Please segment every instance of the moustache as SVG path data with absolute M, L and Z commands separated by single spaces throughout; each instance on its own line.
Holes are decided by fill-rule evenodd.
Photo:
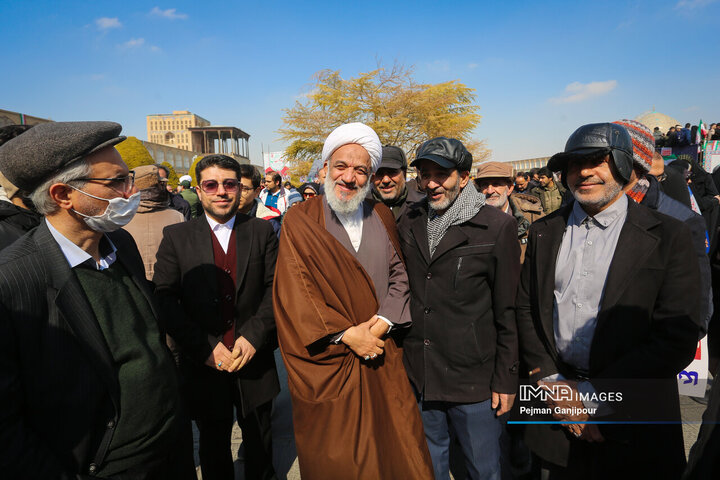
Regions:
M 349 189 L 353 190 L 357 190 L 359 189 L 358 185 L 354 183 L 352 184 L 348 184 L 341 180 L 339 180 L 335 182 L 335 185 L 341 185 Z
M 606 183 L 599 179 L 593 179 L 593 177 L 587 177 L 589 178 L 581 179 L 574 184 L 574 188 L 575 186 L 577 188 L 581 186 L 596 185 L 600 185 Z

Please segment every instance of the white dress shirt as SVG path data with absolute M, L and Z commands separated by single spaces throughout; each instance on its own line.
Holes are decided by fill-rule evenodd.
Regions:
M 336 212 L 335 213 L 346 231 L 348 235 L 352 245 L 356 252 L 358 251 L 362 241 L 363 219 L 363 208 L 362 203 L 359 208 L 353 213 L 347 215 Z
M 225 253 L 227 253 L 227 251 L 235 220 L 236 217 L 234 215 L 228 222 L 221 224 L 214 220 L 206 214 L 205 215 L 207 220 L 215 236 L 222 248 Z
M 68 262 L 71 269 L 81 264 L 91 260 L 93 265 L 99 270 L 103 270 L 108 268 L 115 262 L 117 257 L 116 252 L 116 247 L 108 237 L 104 235 L 104 237 L 108 242 L 111 251 L 107 252 L 103 255 L 99 261 L 95 261 L 92 256 L 77 245 L 71 241 L 56 229 L 52 225 L 46 218 L 45 221 L 51 234 L 59 246 L 63 254 Z

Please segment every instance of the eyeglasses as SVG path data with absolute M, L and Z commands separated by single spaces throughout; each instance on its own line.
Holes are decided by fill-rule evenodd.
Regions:
M 202 181 L 200 185 L 203 192 L 211 195 L 217 193 L 219 186 L 219 182 L 216 180 L 206 180 Z M 235 193 L 239 190 L 240 184 L 237 179 L 226 179 L 222 181 L 222 185 L 225 192 L 230 193 Z
M 135 172 L 131 170 L 127 176 L 108 178 L 101 178 L 85 177 L 76 179 L 73 181 L 100 181 L 107 182 L 104 185 L 116 191 L 125 193 L 130 192 L 133 188 L 134 184 Z

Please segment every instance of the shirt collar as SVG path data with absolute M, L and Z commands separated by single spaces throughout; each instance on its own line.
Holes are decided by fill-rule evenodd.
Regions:
M 56 229 L 52 225 L 46 218 L 45 221 L 51 234 L 59 246 L 71 269 L 81 264 L 91 265 L 98 270 L 104 270 L 113 264 L 117 260 L 116 248 L 112 241 L 105 235 L 102 236 L 99 245 L 101 257 L 100 261 L 96 262 L 91 255 L 71 241 Z
M 222 224 L 209 217 L 206 212 L 205 216 L 210 226 L 212 231 L 216 231 L 220 229 L 225 228 L 231 230 L 233 229 L 236 217 L 234 216 L 226 222 Z
M 616 220 L 621 214 L 627 210 L 628 206 L 628 200 L 626 195 L 623 195 L 607 208 L 592 217 L 587 214 L 582 207 L 579 202 L 575 201 L 573 207 L 572 213 L 568 223 L 571 224 L 579 225 L 584 222 L 587 218 L 591 218 L 596 223 L 604 228 L 606 228 Z

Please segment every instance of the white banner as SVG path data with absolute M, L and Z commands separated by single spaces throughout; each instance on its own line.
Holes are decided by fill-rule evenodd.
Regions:
M 682 371 L 678 375 L 677 382 L 678 380 L 679 393 L 682 395 L 698 397 L 704 397 L 705 395 L 708 377 L 708 360 L 707 337 L 703 337 L 698 343 L 695 357 L 693 361 Z

